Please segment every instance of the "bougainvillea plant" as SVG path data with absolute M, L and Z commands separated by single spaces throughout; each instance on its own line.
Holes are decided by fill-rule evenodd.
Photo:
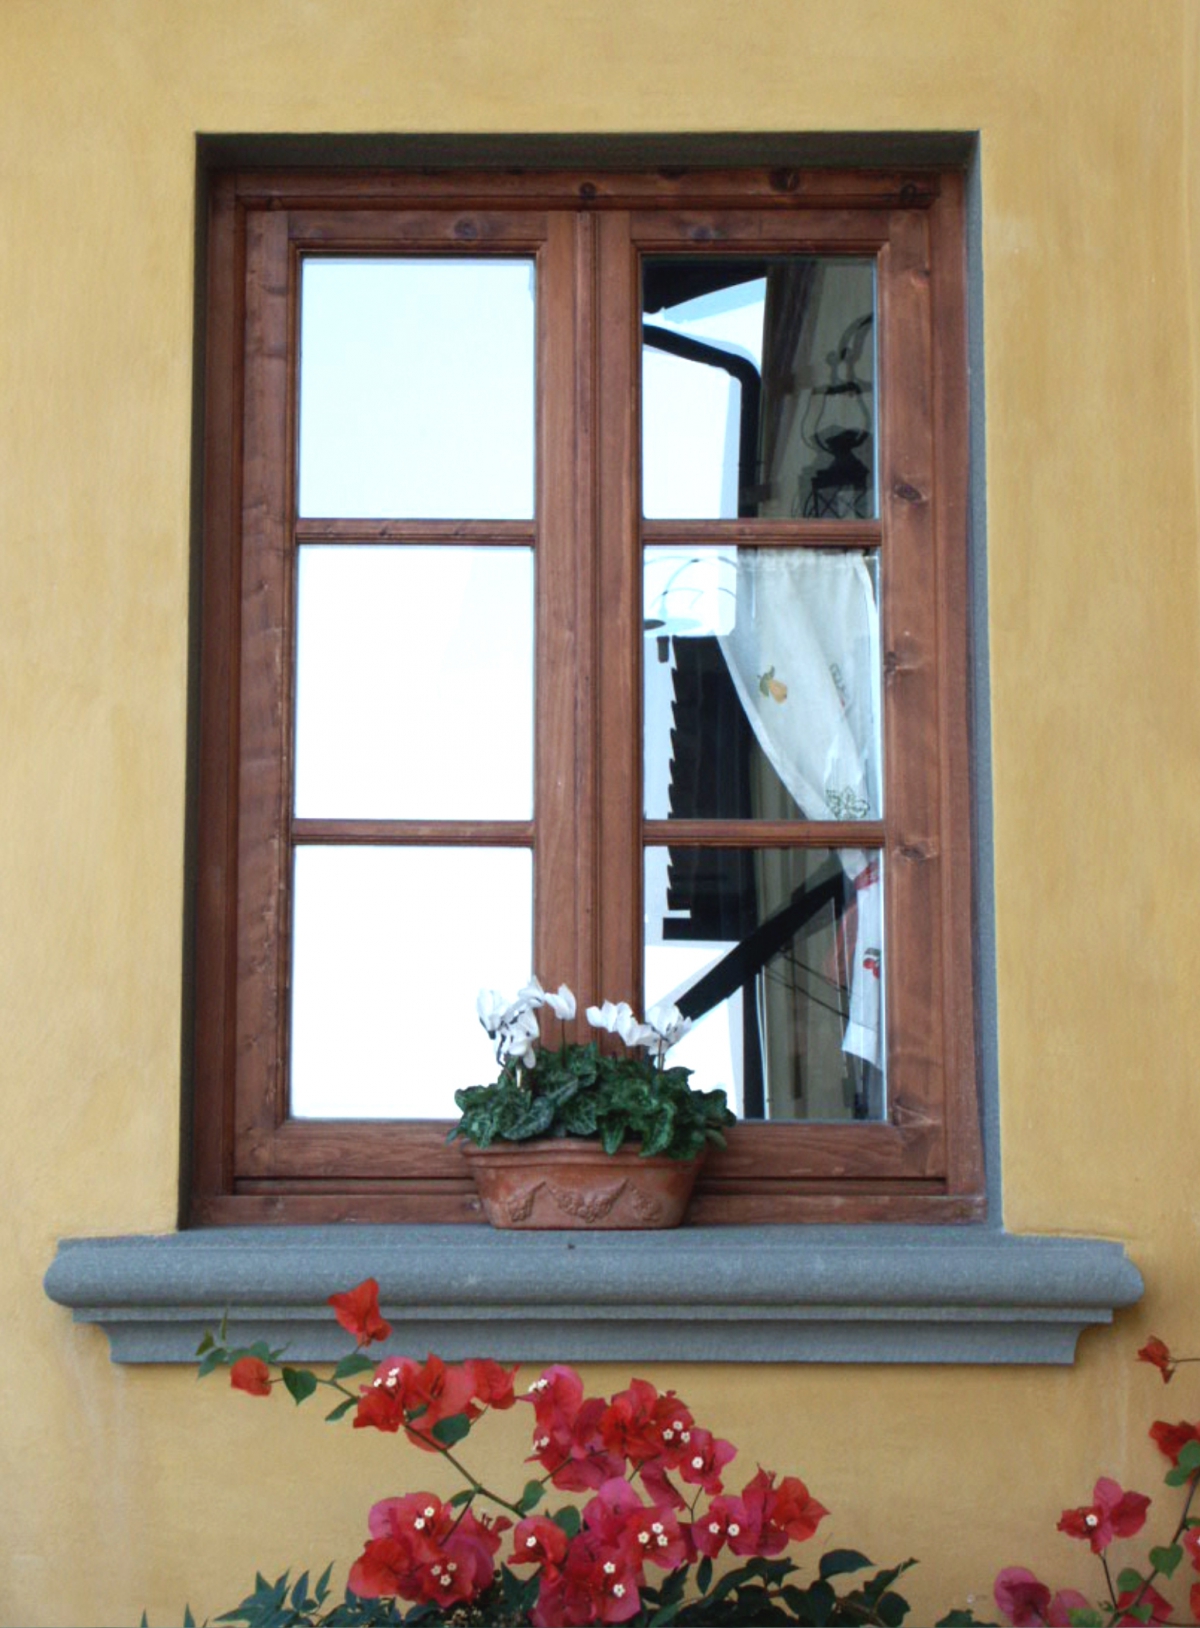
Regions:
M 1119 1625 L 1175 1623 L 1200 1620 L 1200 1581 L 1190 1582 L 1187 1618 L 1158 1590 L 1159 1581 L 1168 1586 L 1185 1559 L 1200 1573 L 1200 1514 L 1192 1514 L 1200 1475 L 1200 1422 L 1157 1422 L 1152 1424 L 1149 1435 L 1170 1463 L 1164 1482 L 1181 1493 L 1182 1505 L 1167 1543 L 1149 1547 L 1147 1560 L 1141 1565 L 1125 1565 L 1114 1573 L 1109 1551 L 1114 1541 L 1134 1537 L 1144 1529 L 1151 1500 L 1147 1495 L 1123 1489 L 1116 1481 L 1103 1476 L 1095 1483 L 1089 1503 L 1063 1511 L 1057 1529 L 1075 1540 L 1087 1543 L 1102 1567 L 1104 1586 L 1098 1603 L 1074 1589 L 1053 1591 L 1025 1567 L 1005 1567 L 995 1579 L 994 1598 L 1006 1621 L 1019 1628 L 1114 1628 Z M 1136 1356 L 1158 1370 L 1164 1383 L 1170 1382 L 1180 1365 L 1200 1361 L 1199 1357 L 1175 1357 L 1161 1339 L 1152 1335 Z
M 329 1421 L 351 1417 L 354 1428 L 385 1432 L 453 1467 L 463 1485 L 450 1498 L 419 1489 L 384 1499 L 370 1509 L 366 1545 L 350 1568 L 344 1599 L 330 1603 L 330 1570 L 310 1589 L 308 1577 L 258 1580 L 255 1591 L 218 1621 L 274 1628 L 305 1624 L 442 1624 L 542 1628 L 616 1624 L 717 1628 L 726 1624 L 875 1624 L 891 1628 L 905 1620 L 909 1604 L 892 1586 L 912 1562 L 872 1572 L 868 1558 L 851 1548 L 827 1551 L 806 1578 L 785 1551 L 812 1539 L 827 1512 L 798 1477 L 757 1469 L 748 1477 L 730 1475 L 737 1449 L 697 1421 L 683 1399 L 640 1378 L 610 1397 L 587 1396 L 580 1376 L 570 1366 L 551 1365 L 518 1392 L 515 1369 L 484 1359 L 455 1362 L 367 1356 L 367 1347 L 392 1333 L 379 1311 L 377 1283 L 370 1279 L 329 1300 L 339 1322 L 356 1340 L 358 1349 L 326 1374 L 285 1362 L 264 1344 L 230 1348 L 225 1327 L 200 1345 L 200 1375 L 227 1368 L 233 1388 L 261 1398 L 282 1387 L 298 1404 L 319 1393 L 335 1393 Z M 487 1414 L 528 1407 L 533 1436 L 518 1489 L 495 1490 L 468 1468 L 469 1438 Z

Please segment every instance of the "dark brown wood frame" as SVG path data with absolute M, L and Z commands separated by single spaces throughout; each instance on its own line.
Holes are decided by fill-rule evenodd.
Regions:
M 640 816 L 640 562 L 645 543 L 682 539 L 771 546 L 876 547 L 883 554 L 885 820 L 869 825 L 670 821 L 671 845 L 877 845 L 885 852 L 888 961 L 888 1121 L 879 1124 L 739 1125 L 707 1171 L 691 1213 L 697 1223 L 979 1219 L 984 1202 L 975 1054 L 970 832 L 966 503 L 966 387 L 963 183 L 958 172 L 716 171 L 599 174 L 441 171 L 425 173 L 221 173 L 210 188 L 203 529 L 194 1096 L 189 1222 L 479 1221 L 472 1186 L 441 1122 L 292 1121 L 287 1113 L 288 876 L 295 842 L 512 843 L 534 849 L 536 911 L 535 966 L 592 997 L 640 999 L 642 849 L 669 830 Z M 419 539 L 446 543 L 527 541 L 537 549 L 537 822 L 296 821 L 291 815 L 292 602 L 296 544 Z M 532 254 L 538 263 L 537 522 L 321 521 L 294 517 L 294 413 L 299 260 L 309 253 Z M 722 253 L 835 252 L 874 256 L 879 289 L 880 515 L 878 521 L 640 521 L 638 497 L 639 255 L 715 247 Z

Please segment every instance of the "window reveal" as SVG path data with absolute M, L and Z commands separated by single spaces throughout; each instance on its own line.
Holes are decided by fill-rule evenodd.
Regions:
M 488 1071 L 471 1012 L 478 983 L 518 983 L 530 967 L 587 995 L 648 1003 L 669 994 L 699 1021 L 687 1045 L 702 1082 L 726 1084 L 746 1120 L 709 1172 L 694 1211 L 700 1221 L 970 1217 L 982 1209 L 972 1022 L 966 691 L 961 179 L 824 174 L 789 192 L 764 173 L 514 178 L 448 173 L 364 178 L 221 176 L 211 208 L 193 1220 L 477 1219 L 456 1149 L 443 1145 L 454 1089 Z

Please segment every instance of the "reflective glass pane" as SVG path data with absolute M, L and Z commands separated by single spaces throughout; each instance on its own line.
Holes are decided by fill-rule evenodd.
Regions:
M 294 933 L 291 1014 L 290 1103 L 292 1117 L 306 1118 L 406 1119 L 457 1117 L 453 1091 L 462 1086 L 487 1082 L 497 1074 L 491 1046 L 477 1020 L 475 1002 L 480 987 L 518 988 L 528 977 L 532 959 L 532 858 L 529 850 L 304 846 L 296 850 L 293 905 Z
M 307 259 L 302 270 L 299 449 L 299 512 L 302 516 L 416 518 L 529 518 L 533 515 L 535 322 L 533 261 L 505 259 Z
M 648 518 L 866 518 L 876 515 L 875 284 L 873 261 L 811 256 L 651 256 L 643 261 L 643 511 Z
M 645 999 L 647 1007 L 667 998 L 693 1019 L 694 1027 L 671 1053 L 671 1060 L 693 1068 L 695 1085 L 726 1088 L 732 1108 L 746 1119 L 827 1121 L 880 1120 L 886 1114 L 882 862 L 878 852 L 820 849 L 715 849 L 653 847 L 645 855 Z
M 646 549 L 644 561 L 644 793 L 647 818 L 876 819 L 882 816 L 879 623 L 874 554 L 851 551 L 656 546 Z
M 422 818 L 528 818 L 532 815 L 533 732 L 533 558 L 528 548 L 305 545 L 300 549 L 297 630 L 295 809 L 299 817 Z

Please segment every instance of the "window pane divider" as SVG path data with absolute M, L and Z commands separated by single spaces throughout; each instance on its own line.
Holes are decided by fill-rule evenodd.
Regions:
M 299 518 L 294 525 L 296 544 L 352 544 L 397 542 L 510 546 L 534 543 L 535 524 L 533 520 L 330 518 Z
M 881 521 L 819 521 L 756 519 L 745 520 L 723 519 L 658 519 L 642 521 L 641 533 L 644 544 L 726 544 L 770 548 L 879 549 L 885 543 Z
M 534 821 L 398 820 L 381 819 L 301 818 L 292 820 L 290 836 L 293 844 L 476 846 L 530 847 L 534 844 Z
M 878 849 L 885 845 L 886 828 L 883 822 L 869 821 L 827 822 L 750 820 L 717 822 L 704 820 L 670 819 L 643 821 L 643 839 L 646 845 L 732 848 L 797 847 Z

